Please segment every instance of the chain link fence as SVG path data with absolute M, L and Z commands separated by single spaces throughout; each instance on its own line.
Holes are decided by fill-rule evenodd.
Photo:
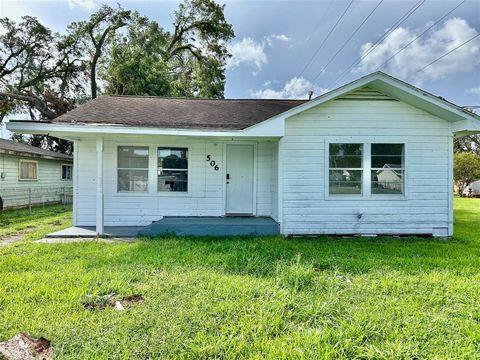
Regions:
M 71 187 L 27 187 L 5 188 L 0 188 L 0 211 L 9 209 L 24 208 L 32 209 L 32 206 L 41 206 L 51 204 L 61 204 L 65 205 L 73 203 L 73 188 Z

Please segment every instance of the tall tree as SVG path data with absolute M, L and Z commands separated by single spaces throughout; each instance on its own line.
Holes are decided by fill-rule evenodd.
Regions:
M 184 0 L 175 13 L 172 32 L 166 31 L 155 22 L 120 7 L 101 6 L 88 20 L 71 23 L 63 35 L 54 33 L 43 25 L 34 17 L 24 16 L 19 24 L 7 18 L 0 19 L 0 123 L 5 116 L 20 113 L 29 115 L 32 120 L 48 120 L 63 114 L 91 98 L 95 98 L 101 91 L 99 84 L 106 84 L 106 93 L 121 94 L 223 97 L 225 62 L 229 55 L 225 45 L 233 36 L 232 26 L 226 21 L 223 13 L 224 7 L 211 0 Z M 29 142 L 35 145 L 69 153 L 72 149 L 71 143 L 47 136 L 34 136 L 27 139 L 20 136 L 16 140 Z
M 69 25 L 70 36 L 80 39 L 84 49 L 88 55 L 87 63 L 89 76 L 91 97 L 96 98 L 98 93 L 97 74 L 99 61 L 105 48 L 109 46 L 115 38 L 117 30 L 127 25 L 128 21 L 130 20 L 131 12 L 120 7 L 114 8 L 107 5 L 102 5 L 99 10 L 91 15 L 88 21 L 75 22 Z
M 176 12 L 173 24 L 174 32 L 166 31 L 155 22 L 134 14 L 126 35 L 120 36 L 118 42 L 112 47 L 111 58 L 103 73 L 107 85 L 106 92 L 113 94 L 123 94 L 177 96 L 223 97 L 225 80 L 225 62 L 229 55 L 225 45 L 234 35 L 232 27 L 224 18 L 224 7 L 211 0 L 185 0 Z
M 455 154 L 454 165 L 454 178 L 459 196 L 463 197 L 466 188 L 474 181 L 480 179 L 480 155 L 470 152 L 464 152 L 462 153 Z
M 468 136 L 458 137 L 460 138 L 455 138 L 454 145 L 454 149 L 456 153 L 463 152 L 473 152 L 479 155 L 480 155 L 480 136 L 478 135 L 466 135 Z

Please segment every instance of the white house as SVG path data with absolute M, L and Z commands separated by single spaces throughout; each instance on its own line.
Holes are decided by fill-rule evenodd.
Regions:
M 71 197 L 73 160 L 72 156 L 51 151 L 5 139 L 0 139 L 0 210 L 23 207 L 29 204 L 33 205 L 49 203 L 57 203 Z
M 73 223 L 78 226 L 95 226 L 98 233 L 104 233 L 104 226 L 134 226 L 151 224 L 165 216 L 220 217 L 231 215 L 246 215 L 271 218 L 279 223 L 281 234 L 431 234 L 435 236 L 448 236 L 453 234 L 453 136 L 480 132 L 480 118 L 464 109 L 383 73 L 376 72 L 309 101 L 281 100 L 246 100 L 180 99 L 149 97 L 100 97 L 49 122 L 10 121 L 9 130 L 24 133 L 46 133 L 75 141 Z M 394 186 L 385 191 L 377 174 L 387 165 L 395 170 Z

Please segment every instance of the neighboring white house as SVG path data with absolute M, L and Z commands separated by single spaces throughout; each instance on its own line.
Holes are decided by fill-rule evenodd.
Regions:
M 73 157 L 71 156 L 4 139 L 0 139 L 0 211 L 4 209 L 20 207 L 30 204 L 34 205 L 64 201 L 66 196 L 71 196 L 73 165 Z
M 432 234 L 437 237 L 453 235 L 453 135 L 480 132 L 480 118 L 458 106 L 378 71 L 309 101 L 277 100 L 239 100 L 189 99 L 124 96 L 100 97 L 49 122 L 31 122 L 9 121 L 8 129 L 23 133 L 45 133 L 75 141 L 75 153 L 73 224 L 96 226 L 97 233 L 103 233 L 105 225 L 146 225 L 165 216 L 210 216 L 245 215 L 270 217 L 279 223 L 281 234 Z M 387 166 L 396 173 L 384 181 L 381 174 Z

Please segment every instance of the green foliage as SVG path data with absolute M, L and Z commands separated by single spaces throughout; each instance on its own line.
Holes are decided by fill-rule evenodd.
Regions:
M 23 16 L 19 24 L 7 18 L 0 18 L 0 123 L 6 115 L 19 114 L 28 114 L 32 120 L 53 119 L 102 92 L 97 77 L 105 86 L 104 93 L 138 95 L 223 97 L 225 81 L 225 63 L 228 56 L 226 44 L 234 35 L 232 27 L 224 18 L 224 7 L 211 0 L 186 0 L 180 3 L 173 20 L 173 32 L 166 31 L 155 22 L 121 7 L 103 5 L 86 20 L 71 23 L 64 34 L 54 33 L 32 16 Z M 50 150 L 71 153 L 73 149 L 70 142 L 45 135 L 22 139 L 34 145 L 38 144 Z
M 281 237 L 255 238 L 166 238 L 126 243 L 33 244 L 26 242 L 0 248 L 0 342 L 22 331 L 27 331 L 37 337 L 43 336 L 52 341 L 57 359 L 150 358 L 172 359 L 241 358 L 264 359 L 470 359 L 478 358 L 480 278 L 480 199 L 457 199 L 455 203 L 455 237 L 450 240 L 388 237 L 372 238 L 330 238 L 326 237 L 285 239 Z M 112 309 L 89 311 L 82 306 L 85 299 L 116 292 L 120 296 L 140 294 L 146 299 L 122 312 Z
M 468 152 L 455 154 L 454 163 L 454 179 L 456 183 L 459 196 L 464 196 L 463 192 L 468 186 L 472 182 L 480 179 L 480 155 L 474 153 Z
M 175 14 L 173 33 L 166 31 L 155 22 L 141 16 L 137 13 L 133 14 L 126 35 L 120 35 L 111 50 L 111 56 L 102 73 L 106 83 L 106 92 L 110 94 L 131 95 L 178 96 L 223 97 L 225 78 L 224 74 L 225 64 L 228 55 L 225 45 L 234 35 L 232 27 L 224 18 L 223 7 L 210 0 L 189 0 L 181 3 Z

